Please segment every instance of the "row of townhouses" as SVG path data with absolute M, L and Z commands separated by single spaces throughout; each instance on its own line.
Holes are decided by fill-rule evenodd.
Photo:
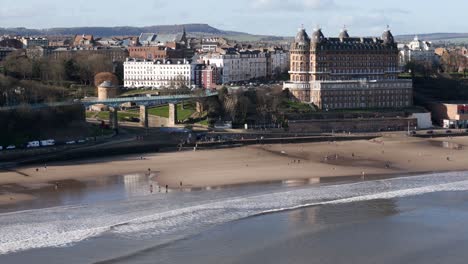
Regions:
M 129 88 L 134 87 L 151 87 L 155 88 L 184 86 L 191 87 L 215 88 L 215 85 L 235 83 L 258 79 L 265 79 L 277 76 L 288 71 L 289 65 L 289 53 L 281 49 L 263 50 L 238 50 L 234 48 L 229 48 L 213 52 L 205 52 L 194 56 L 192 60 L 176 58 L 149 59 L 133 58 L 128 58 L 124 63 L 124 86 Z

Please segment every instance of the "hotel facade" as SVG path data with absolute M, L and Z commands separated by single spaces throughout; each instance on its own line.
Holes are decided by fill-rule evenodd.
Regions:
M 164 87 L 181 87 L 183 86 L 190 87 L 193 83 L 195 65 L 189 60 L 183 59 L 145 60 L 128 58 L 124 63 L 124 86 L 128 88 L 147 87 L 159 88 Z
M 411 80 L 397 79 L 400 72 L 399 61 L 399 50 L 390 30 L 386 30 L 380 38 L 350 37 L 346 29 L 342 30 L 337 38 L 326 38 L 320 29 L 315 30 L 310 38 L 305 29 L 301 28 L 291 46 L 290 53 L 290 81 L 284 84 L 284 89 L 288 89 L 297 100 L 308 103 L 312 103 L 321 109 L 389 108 L 399 108 L 412 106 L 412 94 L 413 88 Z

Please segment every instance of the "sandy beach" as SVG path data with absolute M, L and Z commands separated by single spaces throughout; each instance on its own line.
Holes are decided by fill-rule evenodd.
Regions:
M 60 162 L 43 165 L 17 168 L 13 170 L 0 172 L 0 185 L 13 184 L 27 187 L 62 180 L 79 180 L 134 173 L 148 173 L 148 169 L 156 175 L 158 183 L 163 186 L 168 185 L 173 188 L 178 188 L 182 182 L 183 188 L 213 186 L 295 179 L 312 179 L 322 177 L 385 175 L 398 175 L 409 173 L 440 171 L 459 171 L 468 170 L 468 147 L 468 137 L 422 139 L 395 134 L 367 141 L 328 142 L 295 144 L 259 145 L 228 149 L 178 152 L 168 153 L 158 153 L 141 156 L 135 155 L 69 162 Z M 0 195 L 0 203 L 6 203 L 33 198 L 13 193 Z

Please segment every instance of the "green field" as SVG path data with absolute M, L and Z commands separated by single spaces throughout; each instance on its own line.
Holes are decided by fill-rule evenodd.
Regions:
M 303 112 L 315 112 L 315 109 L 309 104 L 299 102 L 289 101 L 285 101 L 281 106 L 282 109 L 286 111 Z
M 186 103 L 184 109 L 182 109 L 182 105 L 181 104 L 177 104 L 177 120 L 183 120 L 181 121 L 188 119 L 194 112 L 195 114 L 195 105 L 192 103 Z M 164 105 L 159 107 L 148 109 L 148 114 L 151 115 L 167 118 L 169 117 L 169 107 L 168 105 Z

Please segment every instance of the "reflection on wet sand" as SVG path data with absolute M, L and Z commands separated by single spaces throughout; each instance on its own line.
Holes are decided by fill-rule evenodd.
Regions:
M 440 147 L 448 149 L 457 150 L 463 150 L 465 146 L 461 144 L 456 143 L 447 141 L 429 141 L 429 144 L 433 146 Z
M 18 200 L 18 203 L 0 204 L 0 212 L 16 211 L 20 210 L 44 208 L 50 207 L 91 203 L 102 201 L 125 199 L 138 196 L 151 195 L 151 185 L 153 185 L 153 193 L 158 191 L 158 185 L 155 179 L 155 175 L 141 174 L 97 178 L 94 180 L 81 181 L 73 180 L 66 180 L 50 182 L 47 184 L 35 184 L 25 185 L 11 184 L 0 186 L 0 195 L 10 195 L 14 197 L 17 195 L 28 195 L 34 198 L 24 201 Z

